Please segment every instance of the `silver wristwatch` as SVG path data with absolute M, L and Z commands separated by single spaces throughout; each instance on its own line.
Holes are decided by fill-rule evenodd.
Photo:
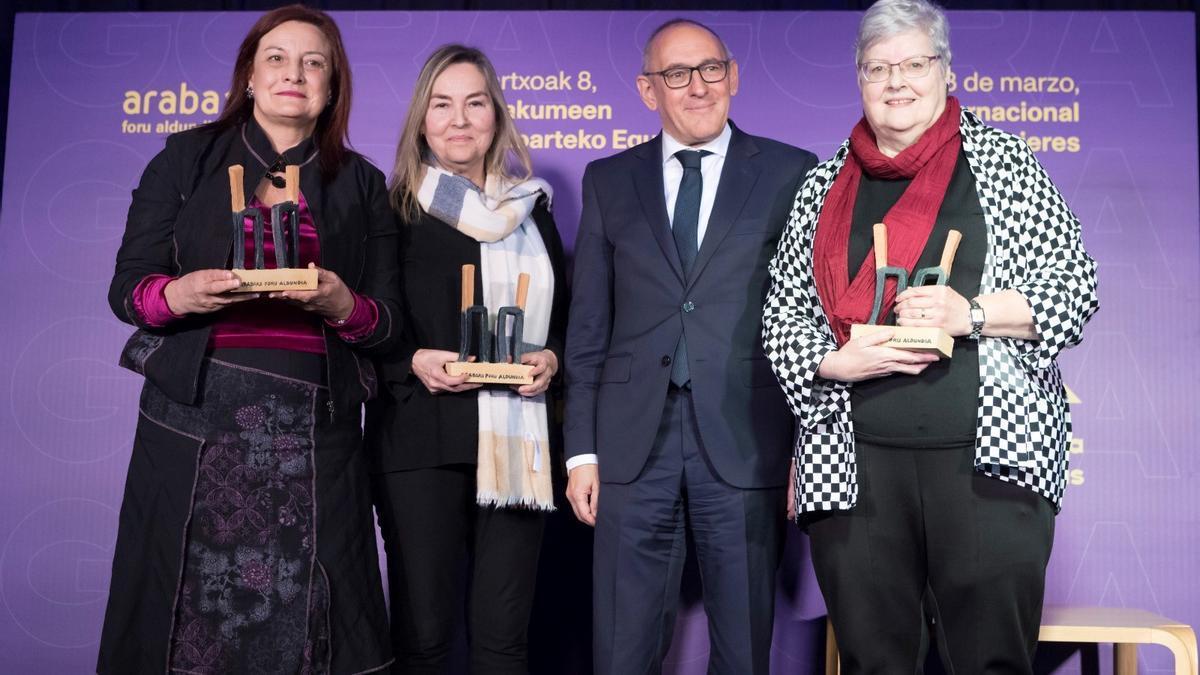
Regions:
M 969 300 L 970 309 L 969 310 L 969 316 L 971 323 L 971 331 L 969 335 L 969 339 L 978 341 L 981 336 L 986 319 L 985 314 L 983 309 L 976 299 L 973 298 Z

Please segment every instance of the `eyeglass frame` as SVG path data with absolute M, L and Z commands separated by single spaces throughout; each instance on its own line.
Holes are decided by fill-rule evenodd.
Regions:
M 653 75 L 657 75 L 663 78 L 664 86 L 671 89 L 682 89 L 691 85 L 694 73 L 700 73 L 700 77 L 703 82 L 707 84 L 717 84 L 727 79 L 730 71 L 730 66 L 733 61 L 732 57 L 727 59 L 706 61 L 696 66 L 675 66 L 659 71 L 643 72 L 642 75 L 648 77 Z M 724 73 L 720 79 L 711 81 L 707 80 L 701 72 L 702 67 L 721 64 L 724 69 Z M 686 70 L 688 73 L 688 79 L 684 84 L 677 86 L 670 85 L 667 81 L 667 72 Z
M 917 55 L 901 60 L 903 61 L 893 63 L 875 59 L 864 61 L 858 65 L 858 70 L 864 81 L 872 83 L 878 83 L 887 81 L 891 76 L 892 68 L 900 66 L 915 59 L 928 59 L 930 62 L 943 60 L 940 55 Z M 869 63 L 882 63 L 888 66 L 887 76 L 879 80 L 870 80 L 863 68 Z M 922 79 L 928 76 L 929 71 L 921 75 L 914 77 L 908 77 L 901 68 L 901 75 L 905 80 L 918 79 Z

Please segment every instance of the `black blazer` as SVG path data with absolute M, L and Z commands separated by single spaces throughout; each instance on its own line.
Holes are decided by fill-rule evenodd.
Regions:
M 467 264 L 480 265 L 480 243 L 424 212 L 415 222 L 401 222 L 404 312 L 402 337 L 393 352 L 379 361 L 385 386 L 380 399 L 368 405 L 365 434 L 374 470 L 384 472 L 477 462 L 478 418 L 476 391 L 432 396 L 411 370 L 411 358 L 416 349 L 425 348 L 453 351 L 459 350 L 461 266 Z M 549 255 L 554 274 L 554 296 L 546 347 L 555 353 L 562 372 L 568 296 L 563 245 L 550 211 L 540 204 L 531 212 Z M 552 452 L 557 447 L 555 389 L 553 385 L 547 394 Z M 482 275 L 475 275 L 475 298 L 482 298 Z
M 141 373 L 171 399 L 188 405 L 195 401 L 201 367 L 212 326 L 221 313 L 190 316 L 161 328 L 146 327 L 133 307 L 132 292 L 145 276 L 157 273 L 177 276 L 201 269 L 228 267 L 234 238 L 230 223 L 231 203 L 227 169 L 235 163 L 245 167 L 245 195 L 252 195 L 265 170 L 250 149 L 269 162 L 277 156 L 261 128 L 252 120 L 243 126 L 219 131 L 204 126 L 169 136 L 164 150 L 151 160 L 135 190 L 109 293 L 109 303 L 117 318 L 142 328 L 132 336 L 122 356 L 122 365 Z M 350 288 L 377 301 L 380 317 L 374 333 L 352 347 L 340 339 L 334 330 L 324 329 L 332 400 L 339 416 L 358 418 L 361 404 L 374 396 L 377 388 L 374 367 L 363 355 L 386 352 L 398 338 L 400 317 L 397 221 L 389 206 L 383 174 L 360 155 L 350 152 L 336 176 L 325 176 L 315 160 L 301 170 L 301 189 L 313 214 L 320 245 L 320 265 L 337 273 Z M 312 138 L 283 153 L 288 164 L 299 164 L 312 154 Z
M 601 481 L 629 483 L 641 472 L 653 444 L 667 396 L 672 354 L 684 330 L 698 427 L 714 471 L 730 484 L 744 489 L 785 485 L 794 429 L 792 414 L 764 355 L 761 338 L 762 308 L 768 285 L 768 267 L 791 207 L 796 183 L 816 164 L 814 154 L 768 139 L 747 135 L 734 127 L 707 229 L 689 278 L 684 277 L 665 208 L 661 137 L 588 165 L 583 180 L 583 208 L 576 243 L 573 294 L 567 343 L 566 456 L 597 453 Z

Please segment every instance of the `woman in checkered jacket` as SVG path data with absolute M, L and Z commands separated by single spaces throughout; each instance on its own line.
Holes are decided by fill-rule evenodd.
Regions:
M 1045 572 L 1066 477 L 1070 422 L 1055 355 L 1080 341 L 1083 326 L 1097 309 L 1095 263 L 1082 248 L 1078 221 L 1023 140 L 983 124 L 948 94 L 950 51 L 946 15 L 926 0 L 881 0 L 865 13 L 858 32 L 856 61 L 864 116 L 834 157 L 815 168 L 801 185 L 770 273 L 772 283 L 764 313 L 764 346 L 798 420 L 792 507 L 811 538 L 813 559 L 847 672 L 911 672 L 921 666 L 931 625 L 943 662 L 959 673 L 1030 672 L 1040 620 Z M 877 297 L 875 223 L 885 224 L 887 271 L 907 273 L 938 265 L 953 230 L 962 238 L 945 282 L 901 290 L 890 274 Z M 851 339 L 851 325 L 871 322 L 906 327 L 940 328 L 953 337 L 952 358 L 888 347 L 894 328 Z

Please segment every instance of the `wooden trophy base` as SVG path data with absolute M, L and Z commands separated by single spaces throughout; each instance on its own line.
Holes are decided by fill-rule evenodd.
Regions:
M 851 328 L 851 338 L 853 339 L 878 332 L 885 329 L 895 331 L 892 339 L 882 345 L 884 346 L 913 351 L 936 353 L 942 358 L 951 358 L 954 344 L 954 338 L 941 328 L 931 327 L 906 327 L 866 324 L 853 324 Z
M 452 376 L 467 375 L 467 382 L 472 383 L 495 384 L 512 384 L 521 385 L 532 384 L 534 379 L 530 374 L 534 367 L 530 365 L 503 363 L 484 363 L 453 361 L 445 364 L 445 371 Z
M 314 268 L 282 268 L 278 269 L 234 269 L 230 270 L 241 280 L 241 286 L 232 292 L 236 293 L 296 290 L 316 290 L 318 285 L 318 270 Z

